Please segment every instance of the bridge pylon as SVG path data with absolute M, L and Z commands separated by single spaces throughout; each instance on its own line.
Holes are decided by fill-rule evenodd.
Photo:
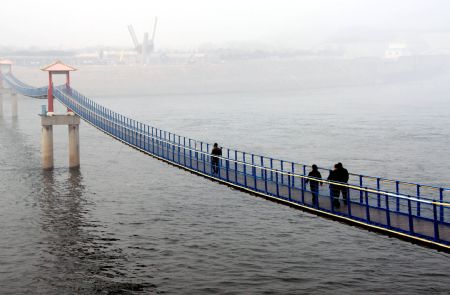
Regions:
M 12 73 L 12 66 L 13 62 L 9 60 L 5 59 L 1 59 L 0 62 L 0 72 L 1 74 L 8 73 Z M 2 89 L 4 88 L 2 75 L 0 75 L 0 89 Z
M 0 92 L 0 118 L 4 117 L 3 116 L 3 93 Z
M 1 59 L 0 62 L 0 117 L 4 116 L 3 115 L 3 96 L 7 95 L 8 93 L 11 97 L 11 106 L 12 118 L 17 118 L 18 111 L 17 94 L 9 88 L 6 88 L 4 84 L 3 78 L 3 74 L 11 74 L 12 72 L 12 68 L 13 62 L 9 60 L 5 59 Z
M 42 168 L 46 170 L 50 170 L 54 168 L 53 147 L 53 125 L 64 125 L 68 126 L 69 144 L 69 168 L 76 169 L 80 167 L 79 127 L 80 122 L 80 118 L 69 109 L 68 108 L 66 114 L 54 114 L 53 95 L 53 75 L 58 74 L 62 74 L 66 76 L 66 87 L 70 92 L 70 72 L 76 70 L 76 69 L 57 60 L 56 62 L 41 69 L 41 70 L 49 72 L 48 99 L 48 111 L 41 114 L 41 124 L 42 128 L 41 135 L 41 150 Z

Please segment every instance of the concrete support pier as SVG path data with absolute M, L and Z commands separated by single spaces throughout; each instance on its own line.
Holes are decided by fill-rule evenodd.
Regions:
M 3 95 L 4 94 L 0 93 L 0 118 L 3 117 Z
M 48 170 L 52 169 L 54 165 L 53 150 L 53 126 L 51 125 L 42 125 L 41 140 L 41 152 L 42 168 L 46 170 Z
M 79 124 L 72 124 L 68 126 L 69 138 L 69 168 L 79 168 L 80 164 L 80 157 L 79 136 Z
M 18 109 L 17 94 L 13 92 L 11 94 L 11 113 L 13 118 L 16 118 L 18 115 Z
M 72 113 L 69 113 L 64 115 L 41 116 L 42 133 L 41 136 L 41 148 L 42 168 L 48 170 L 52 169 L 54 167 L 53 152 L 53 125 L 64 125 L 68 126 L 69 140 L 69 168 L 79 168 L 80 166 L 79 130 L 80 118 Z

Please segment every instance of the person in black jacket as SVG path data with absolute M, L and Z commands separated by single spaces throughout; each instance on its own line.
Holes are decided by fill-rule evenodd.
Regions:
M 342 163 L 338 162 L 340 163 L 335 164 L 333 169 L 330 173 L 327 179 L 331 181 L 336 182 L 347 184 L 349 179 L 349 174 L 347 170 L 343 167 Z M 341 191 L 345 205 L 347 203 L 348 195 L 348 187 L 346 186 L 335 184 L 330 184 L 330 194 L 333 199 L 333 205 L 338 208 L 340 207 L 339 198 Z
M 318 200 L 319 186 L 319 181 L 312 179 L 306 179 L 305 184 L 310 183 L 310 188 L 312 195 L 312 204 L 315 205 L 316 205 Z M 320 179 L 322 178 L 321 174 L 318 170 L 318 169 L 317 165 L 313 164 L 312 166 L 312 170 L 309 172 L 308 177 L 311 177 L 316 179 Z M 322 182 L 320 182 L 320 186 L 322 186 Z
M 219 157 L 222 156 L 222 148 L 219 148 L 217 143 L 214 143 L 213 148 L 211 154 L 212 172 L 214 173 L 218 173 L 219 171 Z
M 339 198 L 339 186 L 335 184 L 329 184 L 330 194 L 331 198 L 333 198 L 333 206 L 338 208 L 340 207 Z M 331 170 L 327 179 L 328 180 L 334 182 L 338 182 L 337 164 L 335 164 L 333 170 Z
M 347 184 L 349 179 L 349 175 L 348 170 L 343 167 L 342 162 L 341 164 L 340 162 L 336 164 L 336 181 Z M 348 195 L 348 187 L 346 186 L 338 186 L 337 197 L 339 197 L 339 192 L 342 192 L 343 199 L 345 204 L 347 203 Z

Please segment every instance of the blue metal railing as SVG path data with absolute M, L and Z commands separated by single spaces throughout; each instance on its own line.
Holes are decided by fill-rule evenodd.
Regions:
M 43 87 L 37 88 L 26 84 L 22 82 L 15 77 L 11 74 L 1 74 L 4 80 L 9 86 L 22 95 L 37 98 L 45 98 L 47 95 L 48 87 Z
M 239 151 L 227 148 L 223 148 L 223 155 L 219 160 L 220 169 L 215 174 L 211 167 L 210 144 L 168 132 L 137 121 L 122 115 L 100 105 L 71 88 L 60 86 L 54 88 L 54 95 L 59 101 L 72 110 L 84 120 L 108 134 L 142 151 L 177 165 L 245 189 L 281 200 L 309 207 L 338 216 L 342 216 L 371 225 L 395 231 L 442 244 L 450 245 L 450 238 L 448 234 L 450 224 L 448 195 L 449 189 L 362 175 L 352 174 L 348 184 L 335 183 L 324 180 L 316 180 L 325 184 L 318 193 L 318 199 L 314 205 L 307 197 L 311 192 L 304 181 L 313 179 L 305 175 L 310 166 Z M 325 185 L 332 185 L 346 188 L 348 192 L 348 200 L 340 210 L 334 207 L 330 189 Z M 22 84 L 16 82 L 10 84 L 19 92 L 26 88 L 35 95 L 39 92 L 35 88 L 30 90 Z M 328 168 L 321 171 L 328 172 Z

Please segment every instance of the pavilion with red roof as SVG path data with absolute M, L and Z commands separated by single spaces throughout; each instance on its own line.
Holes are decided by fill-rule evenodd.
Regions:
M 41 69 L 43 71 L 47 71 L 49 74 L 48 96 L 48 112 L 54 113 L 53 102 L 53 75 L 56 74 L 65 74 L 66 76 L 66 86 L 70 88 L 70 72 L 72 71 L 76 71 L 77 69 L 71 66 L 67 65 L 62 62 L 58 60 L 58 61 L 55 62 Z M 70 111 L 69 108 L 68 111 Z
M 5 59 L 1 59 L 0 62 L 0 72 L 1 70 L 3 74 L 3 69 L 7 68 L 8 73 L 11 73 L 12 67 L 13 62 L 11 60 Z

